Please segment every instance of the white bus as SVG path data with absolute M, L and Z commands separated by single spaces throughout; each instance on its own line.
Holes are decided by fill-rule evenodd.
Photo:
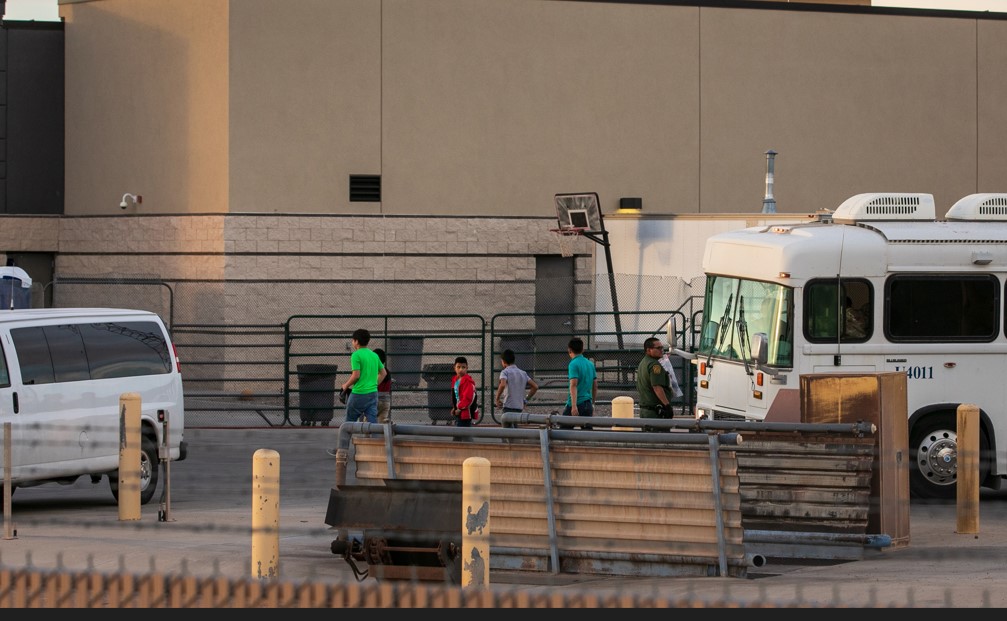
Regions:
M 872 193 L 852 196 L 832 212 L 810 217 L 806 223 L 754 227 L 709 237 L 702 264 L 707 280 L 699 342 L 693 363 L 697 366 L 697 418 L 729 420 L 792 421 L 798 409 L 801 374 L 906 372 L 907 378 L 911 493 L 918 498 L 954 498 L 956 493 L 957 455 L 956 428 L 957 407 L 964 402 L 980 406 L 980 483 L 997 490 L 1007 473 L 1007 341 L 1004 287 L 1007 280 L 1007 194 L 972 194 L 961 199 L 938 221 L 932 194 Z

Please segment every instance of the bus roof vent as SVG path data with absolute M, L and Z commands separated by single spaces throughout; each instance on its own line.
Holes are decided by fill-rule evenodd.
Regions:
M 865 193 L 852 196 L 843 202 L 833 214 L 833 221 L 840 222 L 908 220 L 935 220 L 935 205 L 933 195 L 926 193 Z
M 980 193 L 965 196 L 956 202 L 947 212 L 945 219 L 961 221 L 969 220 L 974 221 L 1007 221 L 1007 194 L 989 193 Z

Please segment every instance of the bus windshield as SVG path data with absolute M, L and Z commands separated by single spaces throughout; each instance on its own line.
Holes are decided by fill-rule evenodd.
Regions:
M 768 366 L 792 368 L 793 330 L 792 322 L 793 300 L 793 290 L 779 284 L 708 274 L 698 355 L 713 358 L 722 358 L 749 362 L 753 359 L 752 338 L 756 333 L 764 333 L 768 339 Z

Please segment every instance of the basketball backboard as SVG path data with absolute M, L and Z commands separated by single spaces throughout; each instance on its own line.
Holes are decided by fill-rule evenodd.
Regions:
M 585 230 L 587 232 L 599 232 L 604 230 L 599 202 L 597 193 L 591 192 L 589 193 L 571 193 L 555 195 L 555 205 L 559 228 L 564 229 L 576 228 Z

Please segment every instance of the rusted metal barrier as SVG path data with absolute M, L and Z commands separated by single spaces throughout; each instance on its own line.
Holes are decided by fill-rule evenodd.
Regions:
M 461 465 L 468 456 L 484 457 L 493 465 L 491 480 L 491 568 L 566 573 L 641 576 L 744 576 L 748 565 L 743 544 L 735 449 L 741 441 L 740 433 L 640 432 L 603 431 L 599 428 L 632 425 L 635 420 L 600 417 L 591 418 L 592 431 L 567 428 L 585 423 L 583 418 L 553 416 L 548 425 L 535 428 L 471 428 L 345 423 L 340 427 L 335 494 L 345 485 L 351 442 L 355 453 L 355 475 L 358 481 L 461 481 Z M 378 515 L 371 527 L 381 530 L 385 516 Z M 346 531 L 351 524 L 327 521 L 329 525 Z

